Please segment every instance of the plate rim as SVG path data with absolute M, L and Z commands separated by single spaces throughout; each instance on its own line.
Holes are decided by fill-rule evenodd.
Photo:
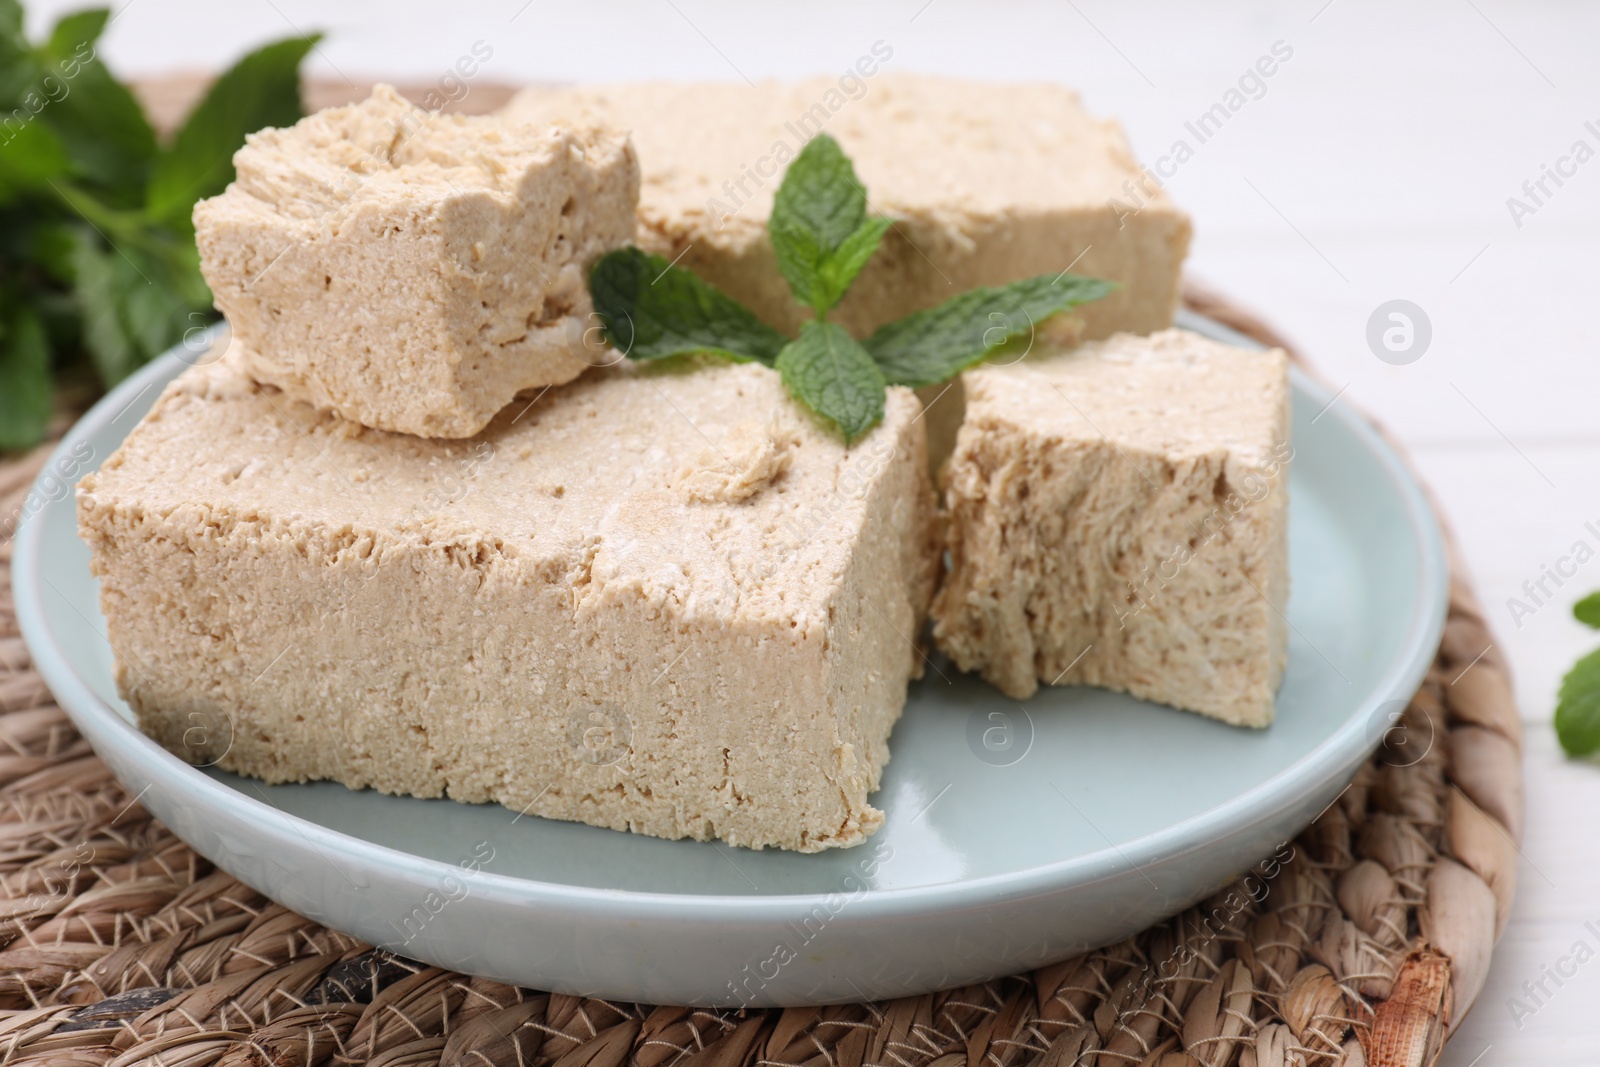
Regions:
M 1291 389 L 1326 405 L 1323 412 L 1340 422 L 1378 462 L 1403 507 L 1412 541 L 1420 553 L 1418 610 L 1388 668 L 1346 722 L 1319 746 L 1244 793 L 1128 842 L 1022 870 L 915 886 L 871 888 L 851 905 L 861 920 L 893 920 L 966 906 L 993 904 L 1110 880 L 1133 869 L 1152 869 L 1194 850 L 1233 838 L 1267 821 L 1278 807 L 1313 789 L 1331 767 L 1354 767 L 1375 749 L 1380 738 L 1369 736 L 1371 713 L 1394 694 L 1415 691 L 1433 661 L 1448 613 L 1450 582 L 1442 527 L 1415 473 L 1369 419 L 1351 406 L 1333 405 L 1336 395 L 1299 367 L 1290 366 Z M 51 507 L 74 506 L 75 495 L 52 500 L 22 520 L 14 536 L 12 578 L 18 625 L 36 667 L 64 711 L 85 734 L 110 734 L 153 785 L 162 780 L 183 800 L 226 806 L 268 836 L 333 852 L 408 881 L 454 872 L 451 864 L 335 830 L 246 795 L 170 754 L 99 697 L 82 678 L 45 617 L 42 516 Z M 824 900 L 824 892 L 745 895 L 665 892 L 581 886 L 479 870 L 473 877 L 473 892 L 523 904 L 546 904 L 578 912 L 595 921 L 755 922 L 781 920 Z M 32 494 L 76 443 L 107 428 L 145 390 L 181 373 L 182 353 L 196 348 L 179 344 L 112 389 L 66 432 L 29 488 Z M 1174 325 L 1240 346 L 1267 347 L 1213 320 L 1183 309 Z M 1314 779 L 1301 776 L 1308 765 L 1323 769 Z M 208 338 L 227 326 L 211 326 Z

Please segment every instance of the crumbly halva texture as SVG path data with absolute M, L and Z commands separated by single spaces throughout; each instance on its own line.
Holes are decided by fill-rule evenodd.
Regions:
M 1287 656 L 1287 544 L 1290 393 L 1284 352 L 1236 349 L 1178 329 L 1143 337 L 1123 335 L 1009 366 L 985 366 L 963 374 L 967 415 L 943 478 L 951 569 L 933 604 L 935 642 L 961 669 L 976 670 L 1008 695 L 1025 699 L 1042 683 L 1099 685 L 1241 725 L 1267 726 Z
M 639 84 L 522 91 L 503 113 L 538 122 L 594 121 L 632 132 L 642 168 L 639 244 L 693 270 L 780 328 L 793 331 L 804 316 L 778 271 L 766 224 L 784 167 L 810 137 L 823 131 L 838 139 L 870 195 L 869 209 L 896 221 L 880 249 L 830 318 L 858 335 L 975 287 L 1066 270 L 1121 282 L 1120 290 L 1081 309 L 1090 338 L 1122 331 L 1145 333 L 1170 326 L 1179 296 L 1179 273 L 1192 233 L 1189 219 L 1138 165 L 1118 124 L 1089 117 L 1075 93 L 1053 85 L 984 83 L 880 71 L 863 79 L 820 78 L 794 83 Z
M 327 779 L 391 793 L 503 804 L 517 811 L 654 835 L 809 851 L 858 844 L 884 820 L 871 803 L 920 653 L 913 645 L 933 591 L 941 551 L 917 401 L 908 389 L 891 389 L 884 422 L 848 450 L 788 399 L 777 373 L 755 364 L 597 370 L 521 409 L 507 409 L 477 439 L 446 442 L 380 432 L 316 411 L 248 378 L 232 356 L 178 378 L 117 452 L 77 490 L 81 534 L 91 546 L 121 690 L 145 731 L 179 755 L 274 782 Z
M 626 135 L 579 125 L 528 125 L 499 118 L 440 115 L 418 109 L 385 85 L 360 104 L 320 111 L 291 127 L 253 133 L 234 158 L 238 177 L 221 196 L 197 204 L 194 217 L 203 273 L 244 348 L 248 373 L 298 399 L 372 427 L 432 437 L 469 437 L 480 429 L 521 390 L 562 383 L 613 357 L 592 327 L 585 272 L 594 257 L 633 240 L 639 177 L 637 159 Z

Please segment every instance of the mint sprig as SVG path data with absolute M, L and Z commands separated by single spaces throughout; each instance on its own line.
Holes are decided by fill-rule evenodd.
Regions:
M 247 133 L 266 125 L 289 125 L 302 115 L 297 68 L 316 36 L 283 41 L 251 53 L 216 81 L 173 139 L 163 144 L 136 99 L 99 58 L 100 41 L 111 15 L 103 8 L 64 15 L 41 41 L 29 41 L 18 0 L 0 0 L 0 176 L 0 450 L 27 448 L 43 437 L 51 414 L 55 379 L 88 371 L 108 387 L 217 316 L 200 271 L 189 214 L 198 198 L 220 191 L 233 177 L 232 157 Z
M 849 444 L 883 419 L 886 385 L 920 386 L 941 383 L 1027 335 L 1045 319 L 1110 293 L 1114 283 L 1065 273 L 1028 278 L 1006 285 L 973 290 L 884 326 L 862 343 L 827 319 L 881 243 L 892 221 L 867 216 L 868 198 L 848 158 L 833 138 L 819 133 L 792 161 L 776 194 L 768 226 L 778 265 L 796 300 L 815 314 L 792 342 L 728 296 L 686 271 L 633 247 L 603 255 L 590 273 L 590 293 L 611 344 L 635 360 L 653 360 L 701 352 L 775 365 L 791 395 L 811 411 L 836 426 Z

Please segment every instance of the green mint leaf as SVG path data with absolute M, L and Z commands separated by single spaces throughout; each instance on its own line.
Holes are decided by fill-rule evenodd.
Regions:
M 664 259 L 630 246 L 603 255 L 591 270 L 588 289 L 611 345 L 632 360 L 653 360 L 697 353 L 711 353 L 737 359 L 754 360 L 771 365 L 788 339 L 731 298 L 687 270 L 672 266 Z
M 1555 727 L 1562 747 L 1570 756 L 1586 756 L 1600 749 L 1600 650 L 1579 659 L 1563 680 L 1555 713 Z
M 799 338 L 785 346 L 778 356 L 776 366 L 791 394 L 812 411 L 835 424 L 849 443 L 881 421 L 885 408 L 885 383 L 882 374 L 865 349 L 839 325 L 812 321 L 804 324 Z
M 50 129 L 37 121 L 30 121 L 18 128 L 8 132 L 9 136 L 0 135 L 0 203 L 8 202 L 25 193 L 47 190 L 51 182 L 64 180 L 71 168 L 71 162 L 62 143 Z
M 837 304 L 878 246 L 890 222 L 866 219 L 867 196 L 848 158 L 833 138 L 821 133 L 808 142 L 791 163 L 777 192 L 768 225 L 778 266 L 798 301 L 813 308 L 819 318 Z
M 975 289 L 881 327 L 864 342 L 889 383 L 918 387 L 940 383 L 971 367 L 1008 342 L 1030 336 L 1035 326 L 1049 317 L 1109 294 L 1116 285 L 1099 279 L 1065 274 L 1036 276 L 997 287 Z
M 70 13 L 60 18 L 53 28 L 45 48 L 52 59 L 77 55 L 86 46 L 91 48 L 101 37 L 110 18 L 109 8 L 96 8 Z
M 825 254 L 812 235 L 798 227 L 781 228 L 770 218 L 768 227 L 779 271 L 785 277 L 795 299 L 802 304 L 815 308 L 819 301 L 820 284 L 817 275 L 817 265 Z
M 13 109 L 19 105 L 28 87 L 36 81 L 40 72 L 36 57 L 25 36 L 23 12 L 18 0 L 0 0 L 0 109 L 17 119 Z
M 60 139 L 82 177 L 100 188 L 113 207 L 137 206 L 157 145 L 153 131 L 133 94 L 115 78 L 98 58 L 94 43 L 105 24 L 94 12 L 64 18 L 38 53 L 43 67 L 40 79 L 30 92 L 41 98 L 36 120 L 50 127 Z
M 817 293 L 824 306 L 818 310 L 819 316 L 838 304 L 852 283 L 878 248 L 892 223 L 889 218 L 875 217 L 866 220 L 854 231 L 829 255 L 819 263 L 817 274 Z
M 0 0 L 0 47 L 9 42 L 19 47 L 26 47 L 24 32 L 24 13 L 19 0 Z
M 154 229 L 135 233 L 107 248 L 94 230 L 79 228 L 71 255 L 74 277 L 74 299 L 83 324 L 83 341 L 104 384 L 114 385 L 140 366 L 182 340 L 185 330 L 211 321 L 210 296 L 199 273 L 197 257 L 189 244 L 179 242 L 169 233 Z
M 150 216 L 187 230 L 195 201 L 221 193 L 234 178 L 233 155 L 244 143 L 245 135 L 268 126 L 285 127 L 293 124 L 303 115 L 299 83 L 299 64 L 322 36 L 316 33 L 307 37 L 281 40 L 251 52 L 216 80 L 155 163 L 145 199 Z
M 103 382 L 108 386 L 126 378 L 140 363 L 135 345 L 125 326 L 119 310 L 129 291 L 143 281 L 130 263 L 124 262 L 117 252 L 104 249 L 93 231 L 80 230 L 72 255 L 75 278 L 74 293 L 82 320 L 85 345 Z
M 1593 628 L 1600 628 L 1600 591 L 1588 595 L 1577 602 L 1572 609 L 1574 617 L 1579 621 Z
M 18 307 L 8 321 L 0 324 L 0 450 L 22 449 L 36 444 L 43 438 L 52 409 L 52 386 L 50 374 L 50 351 L 45 331 L 38 317 L 27 307 Z
M 73 278 L 71 256 L 74 243 L 74 229 L 54 215 L 42 217 L 30 210 L 31 218 L 18 218 L 13 226 L 11 219 L 0 219 L 0 230 L 10 229 L 10 236 L 17 238 L 15 245 L 8 243 L 0 257 L 27 261 L 39 269 L 44 277 L 64 288 L 70 288 Z M 54 291 L 38 295 L 60 300 L 64 294 Z

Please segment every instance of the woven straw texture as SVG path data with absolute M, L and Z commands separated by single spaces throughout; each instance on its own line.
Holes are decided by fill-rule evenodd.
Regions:
M 1341 797 L 1291 846 L 1214 898 L 1128 940 L 1050 967 L 970 987 L 878 1004 L 733 1012 L 609 1002 L 511 987 L 399 959 L 288 911 L 211 866 L 150 817 L 95 758 L 33 670 L 16 628 L 10 585 L 11 530 L 46 450 L 0 464 L 0 766 L 0 1063 L 130 1065 L 354 1064 L 567 1067 L 1002 1067 L 1431 1064 L 1477 994 L 1512 903 L 1521 820 L 1521 732 L 1504 665 L 1466 583 L 1454 577 L 1448 626 L 1436 662 L 1395 729 Z M 1261 324 L 1214 297 L 1191 291 L 1189 304 L 1269 343 L 1280 343 Z

